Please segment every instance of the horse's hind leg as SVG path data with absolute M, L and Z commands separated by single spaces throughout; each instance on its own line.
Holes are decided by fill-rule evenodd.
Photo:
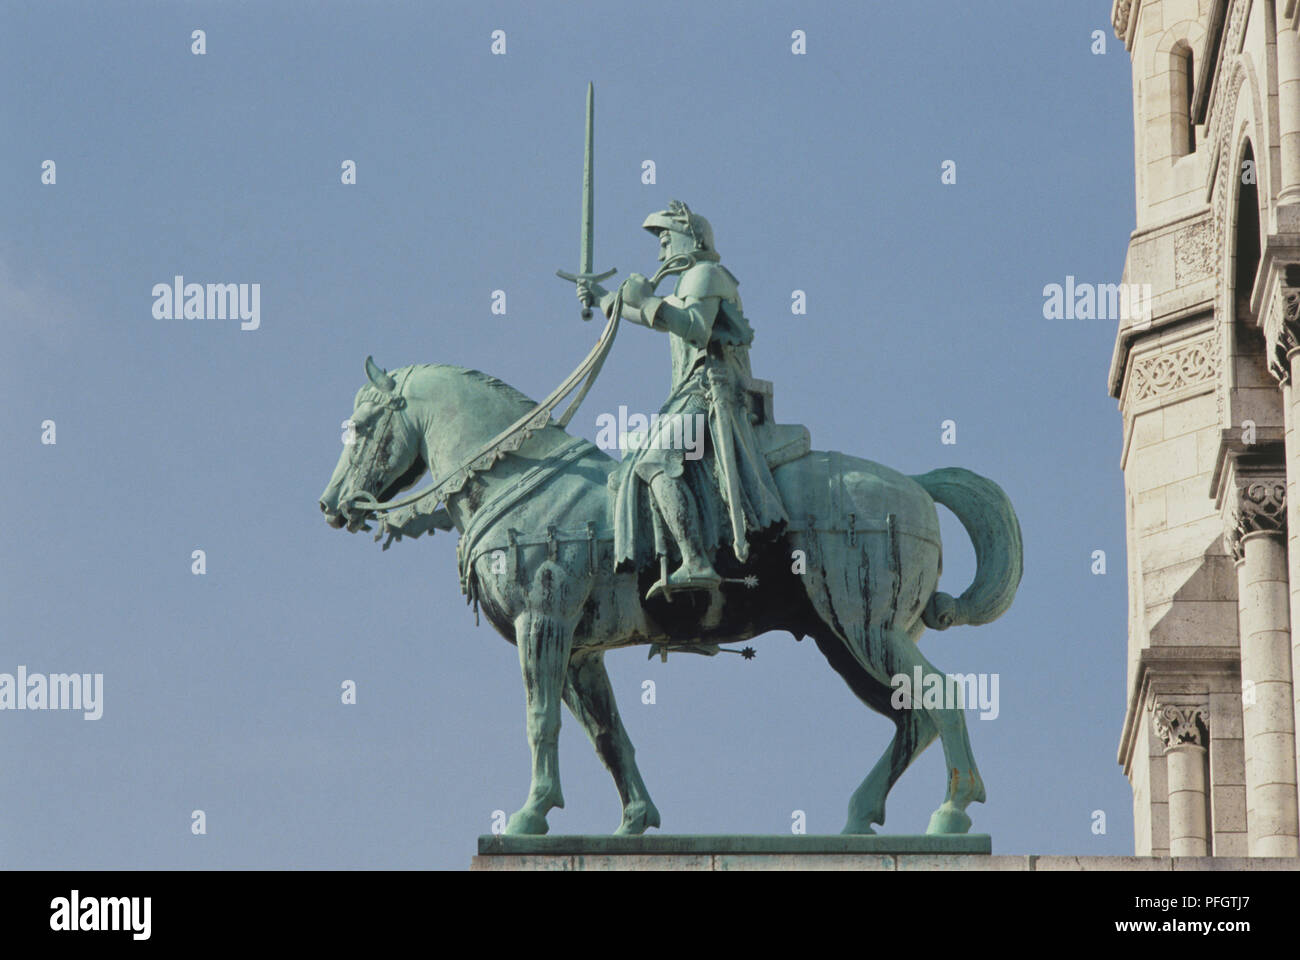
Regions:
M 894 721 L 897 730 L 889 746 L 850 799 L 847 821 L 842 834 L 874 834 L 873 824 L 884 825 L 886 798 L 892 787 L 915 759 L 938 736 L 938 730 L 925 712 L 918 710 L 899 711 L 891 707 L 892 688 L 876 680 L 849 651 L 844 640 L 836 636 L 815 638 L 819 648 L 857 696 L 870 707 Z
M 944 802 L 934 811 L 927 829 L 928 834 L 961 834 L 969 831 L 972 822 L 964 810 L 972 802 L 984 802 L 986 798 L 984 785 L 974 760 L 963 710 L 958 705 L 947 702 L 948 681 L 946 675 L 933 666 L 921 653 L 912 639 L 901 631 L 887 630 L 884 634 L 891 674 L 901 674 L 913 680 L 917 666 L 921 669 L 922 689 L 911 691 L 913 702 L 909 713 L 923 712 L 936 729 L 942 742 L 948 776 L 948 786 Z M 925 706 L 924 691 L 936 688 L 944 693 L 939 707 Z
M 622 803 L 622 820 L 615 834 L 639 835 L 648 828 L 660 826 L 660 816 L 650 797 L 634 760 L 635 751 L 622 723 L 604 664 L 602 651 L 576 652 L 569 665 L 563 700 L 590 737 L 598 755 L 612 776 Z
M 515 621 L 515 633 L 525 688 L 527 732 L 532 754 L 532 775 L 529 796 L 524 806 L 510 817 L 505 828 L 506 834 L 545 834 L 548 829 L 546 814 L 552 807 L 564 807 L 558 768 L 558 737 L 560 726 L 560 706 L 571 652 L 572 629 L 568 622 L 527 608 Z
M 901 715 L 896 718 L 896 733 L 886 751 L 851 797 L 849 804 L 848 821 L 842 833 L 850 834 L 875 833 L 870 824 L 885 824 L 885 799 L 893 786 L 919 754 L 923 752 L 938 735 L 938 730 L 924 711 L 898 711 Z

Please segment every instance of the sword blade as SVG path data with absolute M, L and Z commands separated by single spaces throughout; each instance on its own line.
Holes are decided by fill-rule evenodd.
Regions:
M 587 92 L 586 111 L 586 122 L 581 231 L 581 245 L 579 267 L 579 273 L 590 274 L 594 268 L 593 251 L 594 236 L 593 232 L 594 214 L 594 164 L 593 141 L 594 115 L 594 86 L 590 81 Z

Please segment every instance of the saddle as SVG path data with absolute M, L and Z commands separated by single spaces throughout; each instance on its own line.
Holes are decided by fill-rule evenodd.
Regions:
M 799 424 L 777 424 L 773 412 L 773 385 L 771 381 L 750 378 L 742 387 L 742 394 L 745 399 L 755 436 L 769 468 L 773 470 L 782 465 L 798 459 L 808 453 L 811 448 L 810 434 L 806 426 Z
M 749 378 L 741 386 L 741 395 L 760 450 L 770 470 L 799 459 L 811 450 L 810 431 L 802 424 L 779 424 L 775 422 L 773 410 L 774 387 L 771 381 Z M 631 461 L 626 460 L 613 469 L 607 479 L 611 494 L 623 481 Z

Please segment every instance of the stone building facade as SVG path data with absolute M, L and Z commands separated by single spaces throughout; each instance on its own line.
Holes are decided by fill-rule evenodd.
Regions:
M 1297 719 L 1300 714 L 1300 436 L 1300 63 L 1300 0 L 1114 0 L 1111 20 L 1132 61 L 1136 210 L 1122 283 L 1148 290 L 1147 309 L 1122 311 L 1108 380 L 1122 415 L 1129 589 L 1127 705 L 1118 758 L 1133 788 L 1136 854 L 1166 856 L 1298 856 Z

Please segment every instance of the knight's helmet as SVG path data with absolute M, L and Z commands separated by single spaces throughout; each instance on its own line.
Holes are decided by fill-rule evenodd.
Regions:
M 647 217 L 643 224 L 643 228 L 657 235 L 661 230 L 670 230 L 691 238 L 696 250 L 715 251 L 712 227 L 702 215 L 691 212 L 685 204 L 677 200 L 671 200 L 667 209 L 654 213 Z

